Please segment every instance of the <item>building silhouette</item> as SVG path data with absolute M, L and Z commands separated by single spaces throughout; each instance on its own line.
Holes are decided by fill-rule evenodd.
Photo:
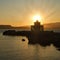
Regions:
M 36 33 L 44 31 L 43 24 L 42 26 L 38 20 L 37 19 L 35 23 L 34 21 L 34 25 L 31 26 L 31 31 L 34 32 L 38 32 Z

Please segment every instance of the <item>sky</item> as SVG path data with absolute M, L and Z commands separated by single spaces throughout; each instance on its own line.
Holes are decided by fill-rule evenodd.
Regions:
M 60 22 L 60 0 L 0 0 L 0 25 L 7 25 L 20 26 L 24 26 L 33 24 L 32 16 L 37 15 L 35 14 L 40 14 L 42 17 L 42 21 L 41 19 L 42 24 L 49 23 L 51 23 Z

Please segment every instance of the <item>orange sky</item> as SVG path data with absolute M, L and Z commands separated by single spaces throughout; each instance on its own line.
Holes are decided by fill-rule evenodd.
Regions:
M 41 15 L 43 19 L 42 22 L 43 24 L 48 23 L 60 22 L 60 0 L 12 0 L 14 1 L 10 0 L 2 0 L 4 1 L 0 0 L 0 24 L 9 25 L 18 26 L 22 26 L 29 25 L 33 24 L 32 16 L 37 14 L 37 13 Z

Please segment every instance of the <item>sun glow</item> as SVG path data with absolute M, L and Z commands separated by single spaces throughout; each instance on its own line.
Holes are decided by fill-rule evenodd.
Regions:
M 36 22 L 38 20 L 40 23 L 42 19 L 43 18 L 39 15 L 35 15 L 34 17 L 33 15 L 33 22 Z

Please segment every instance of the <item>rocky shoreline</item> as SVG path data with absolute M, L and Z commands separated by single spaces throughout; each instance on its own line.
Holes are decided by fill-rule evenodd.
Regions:
M 30 31 L 18 31 L 12 30 L 8 30 L 4 32 L 3 31 L 3 35 L 12 36 L 26 36 L 28 38 L 29 42 L 30 43 L 34 44 L 35 43 L 43 44 L 44 43 L 49 44 L 47 43 L 52 43 L 56 42 L 56 44 L 58 40 L 60 43 L 60 33 L 57 33 L 50 31 L 39 32 L 38 34 L 34 33 Z

